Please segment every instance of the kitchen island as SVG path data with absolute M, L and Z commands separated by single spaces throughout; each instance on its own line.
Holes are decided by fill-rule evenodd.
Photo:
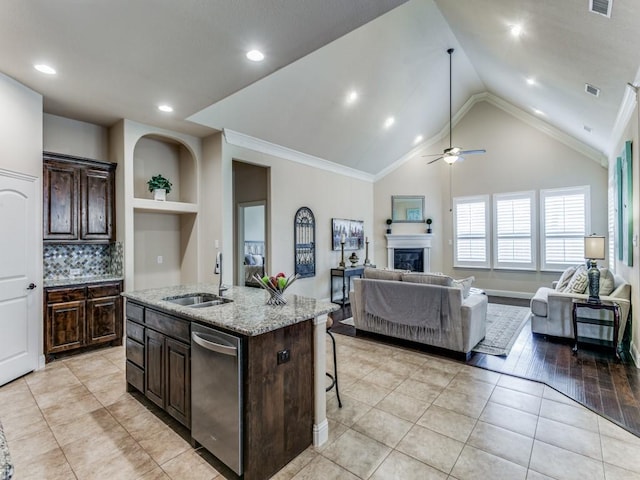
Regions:
M 190 341 L 198 335 L 191 331 L 209 326 L 219 333 L 236 336 L 239 342 L 241 432 L 240 436 L 241 466 L 239 471 L 218 455 L 219 459 L 247 480 L 269 478 L 311 444 L 320 445 L 328 438 L 325 392 L 325 335 L 326 315 L 339 307 L 329 302 L 287 293 L 288 304 L 281 306 L 266 306 L 268 293 L 260 289 L 235 286 L 224 292 L 225 303 L 202 307 L 179 305 L 174 299 L 197 294 L 217 295 L 218 287 L 212 284 L 196 284 L 144 290 L 123 293 L 127 300 L 127 388 L 137 390 L 192 431 L 200 426 L 203 409 L 194 403 L 193 408 L 191 392 L 199 392 L 200 384 L 208 382 L 208 377 L 192 375 L 192 367 L 198 346 Z M 210 370 L 214 376 L 217 367 Z

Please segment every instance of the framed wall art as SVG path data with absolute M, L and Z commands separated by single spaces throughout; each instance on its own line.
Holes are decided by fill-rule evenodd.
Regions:
M 341 250 L 341 241 L 344 240 L 344 250 L 358 250 L 363 248 L 364 244 L 364 221 L 356 220 L 333 218 L 332 221 L 332 250 L 337 251 Z

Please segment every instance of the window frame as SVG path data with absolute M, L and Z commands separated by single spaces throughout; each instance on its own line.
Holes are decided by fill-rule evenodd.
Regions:
M 540 231 L 541 271 L 564 271 L 567 267 L 583 261 L 583 259 L 561 263 L 551 263 L 547 261 L 546 242 L 547 236 L 546 234 L 547 224 L 546 220 L 547 214 L 545 207 L 545 201 L 547 197 L 582 194 L 584 197 L 584 232 L 574 235 L 575 238 L 587 236 L 591 229 L 590 196 L 590 185 L 577 186 L 548 189 L 541 189 L 539 202 L 540 208 Z M 568 238 L 571 236 L 566 236 L 563 238 Z
M 533 271 L 537 270 L 537 218 L 535 190 L 528 191 L 499 193 L 493 194 L 492 202 L 493 216 L 492 231 L 493 253 L 493 261 L 492 265 L 494 270 L 518 270 Z M 529 263 L 515 262 L 500 262 L 498 253 L 499 241 L 499 229 L 498 202 L 512 199 L 529 199 L 530 215 L 529 221 L 530 227 L 530 233 L 528 237 L 530 242 L 531 252 L 531 259 Z M 528 238 L 522 236 L 512 235 L 510 238 Z
M 491 252 L 490 243 L 491 233 L 490 228 L 491 224 L 490 197 L 487 193 L 486 195 L 478 195 L 458 197 L 453 197 L 453 249 L 452 253 L 453 257 L 453 268 L 466 268 L 489 269 L 491 265 Z M 460 261 L 457 254 L 459 237 L 458 234 L 458 205 L 468 203 L 483 203 L 485 212 L 484 231 L 485 255 L 485 261 Z

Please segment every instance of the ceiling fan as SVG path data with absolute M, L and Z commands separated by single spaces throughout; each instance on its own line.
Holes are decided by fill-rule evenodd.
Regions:
M 431 164 L 443 158 L 446 163 L 451 165 L 458 161 L 463 161 L 464 159 L 463 155 L 472 154 L 477 154 L 486 153 L 486 150 L 482 149 L 470 150 L 463 150 L 459 147 L 453 147 L 452 144 L 452 55 L 454 51 L 454 48 L 450 48 L 446 51 L 449 55 L 449 99 L 449 148 L 444 149 L 443 153 L 424 155 L 425 156 L 437 156 L 439 157 L 427 163 Z

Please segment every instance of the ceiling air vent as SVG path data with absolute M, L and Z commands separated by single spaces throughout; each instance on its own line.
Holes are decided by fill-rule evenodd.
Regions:
M 592 95 L 598 97 L 600 93 L 600 89 L 594 86 L 587 83 L 586 85 L 585 83 L 585 90 L 587 93 Z
M 605 16 L 609 18 L 611 17 L 611 12 L 613 0 L 589 0 L 589 11 L 593 13 L 599 14 Z

